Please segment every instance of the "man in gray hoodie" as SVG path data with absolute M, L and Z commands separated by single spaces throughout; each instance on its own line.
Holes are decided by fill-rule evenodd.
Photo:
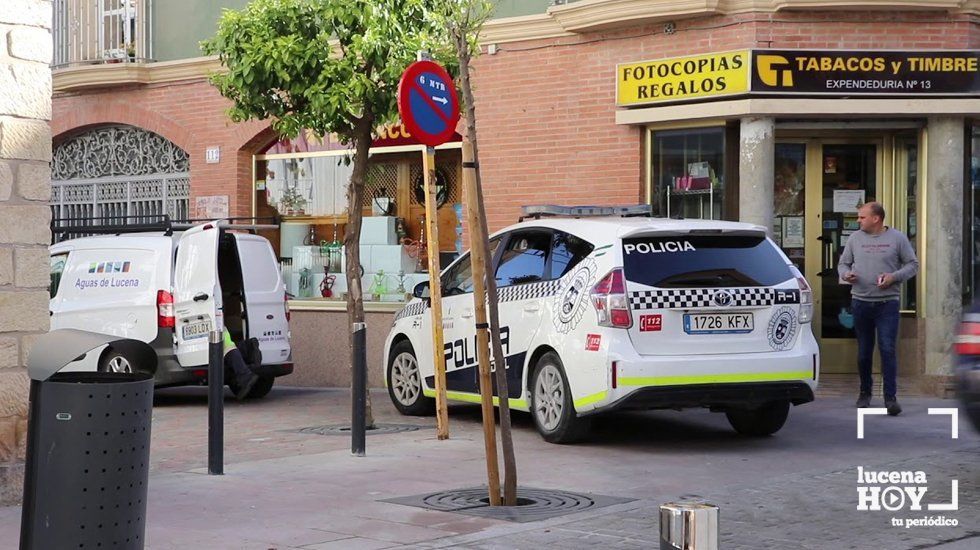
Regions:
M 858 347 L 858 363 L 860 378 L 860 394 L 855 406 L 859 408 L 869 407 L 872 393 L 872 362 L 876 331 L 882 364 L 884 402 L 889 415 L 896 416 L 902 411 L 897 401 L 897 368 L 896 345 L 899 322 L 899 306 L 901 283 L 913 277 L 918 269 L 918 262 L 914 251 L 907 237 L 899 231 L 884 225 L 885 211 L 879 202 L 869 202 L 858 209 L 858 221 L 861 230 L 849 236 L 838 265 L 838 271 L 842 280 L 851 285 L 852 311 Z

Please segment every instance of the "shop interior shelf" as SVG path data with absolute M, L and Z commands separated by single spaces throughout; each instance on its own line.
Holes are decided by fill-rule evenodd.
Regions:
M 707 195 L 712 193 L 712 189 L 708 188 L 707 189 L 685 190 L 681 190 L 671 189 L 671 196 L 680 196 L 703 195 Z
M 338 216 L 282 216 L 282 223 L 298 223 L 318 225 L 326 225 L 345 224 L 347 221 L 347 215 L 340 215 Z

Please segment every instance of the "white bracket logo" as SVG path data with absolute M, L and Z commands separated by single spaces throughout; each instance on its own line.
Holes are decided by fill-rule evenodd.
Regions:
M 864 428 L 865 416 L 872 415 L 887 415 L 887 408 L 863 408 L 857 410 L 857 439 L 864 439 Z M 951 418 L 951 439 L 958 439 L 958 408 L 928 408 L 928 415 L 949 415 Z

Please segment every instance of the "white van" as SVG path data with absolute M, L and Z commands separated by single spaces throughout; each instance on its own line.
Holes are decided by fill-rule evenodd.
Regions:
M 258 235 L 225 231 L 227 223 L 216 221 L 191 227 L 183 232 L 165 231 L 115 234 L 66 240 L 51 246 L 51 329 L 72 328 L 133 338 L 151 344 L 159 358 L 154 375 L 156 387 L 206 383 L 207 378 L 208 335 L 216 318 L 223 315 L 223 322 L 259 381 L 247 397 L 261 398 L 271 390 L 275 378 L 293 372 L 284 285 L 270 241 Z M 128 372 L 140 367 L 123 354 L 106 349 L 98 359 L 98 370 Z M 234 392 L 236 378 L 227 372 L 225 377 Z

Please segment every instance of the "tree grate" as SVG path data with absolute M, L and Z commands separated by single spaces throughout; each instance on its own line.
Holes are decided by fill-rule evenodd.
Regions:
M 632 501 L 633 499 L 524 487 L 519 487 L 517 491 L 517 506 L 490 506 L 487 487 L 474 487 L 464 489 L 382 500 L 386 502 L 433 510 L 456 513 L 521 523 L 538 521 Z
M 366 435 L 377 435 L 417 431 L 423 429 L 431 429 L 431 426 L 404 424 L 375 424 L 375 428 L 370 428 L 366 430 Z M 337 424 L 335 425 L 329 425 L 305 427 L 297 430 L 291 430 L 297 433 L 324 435 L 339 435 L 350 436 L 352 427 L 348 424 Z

